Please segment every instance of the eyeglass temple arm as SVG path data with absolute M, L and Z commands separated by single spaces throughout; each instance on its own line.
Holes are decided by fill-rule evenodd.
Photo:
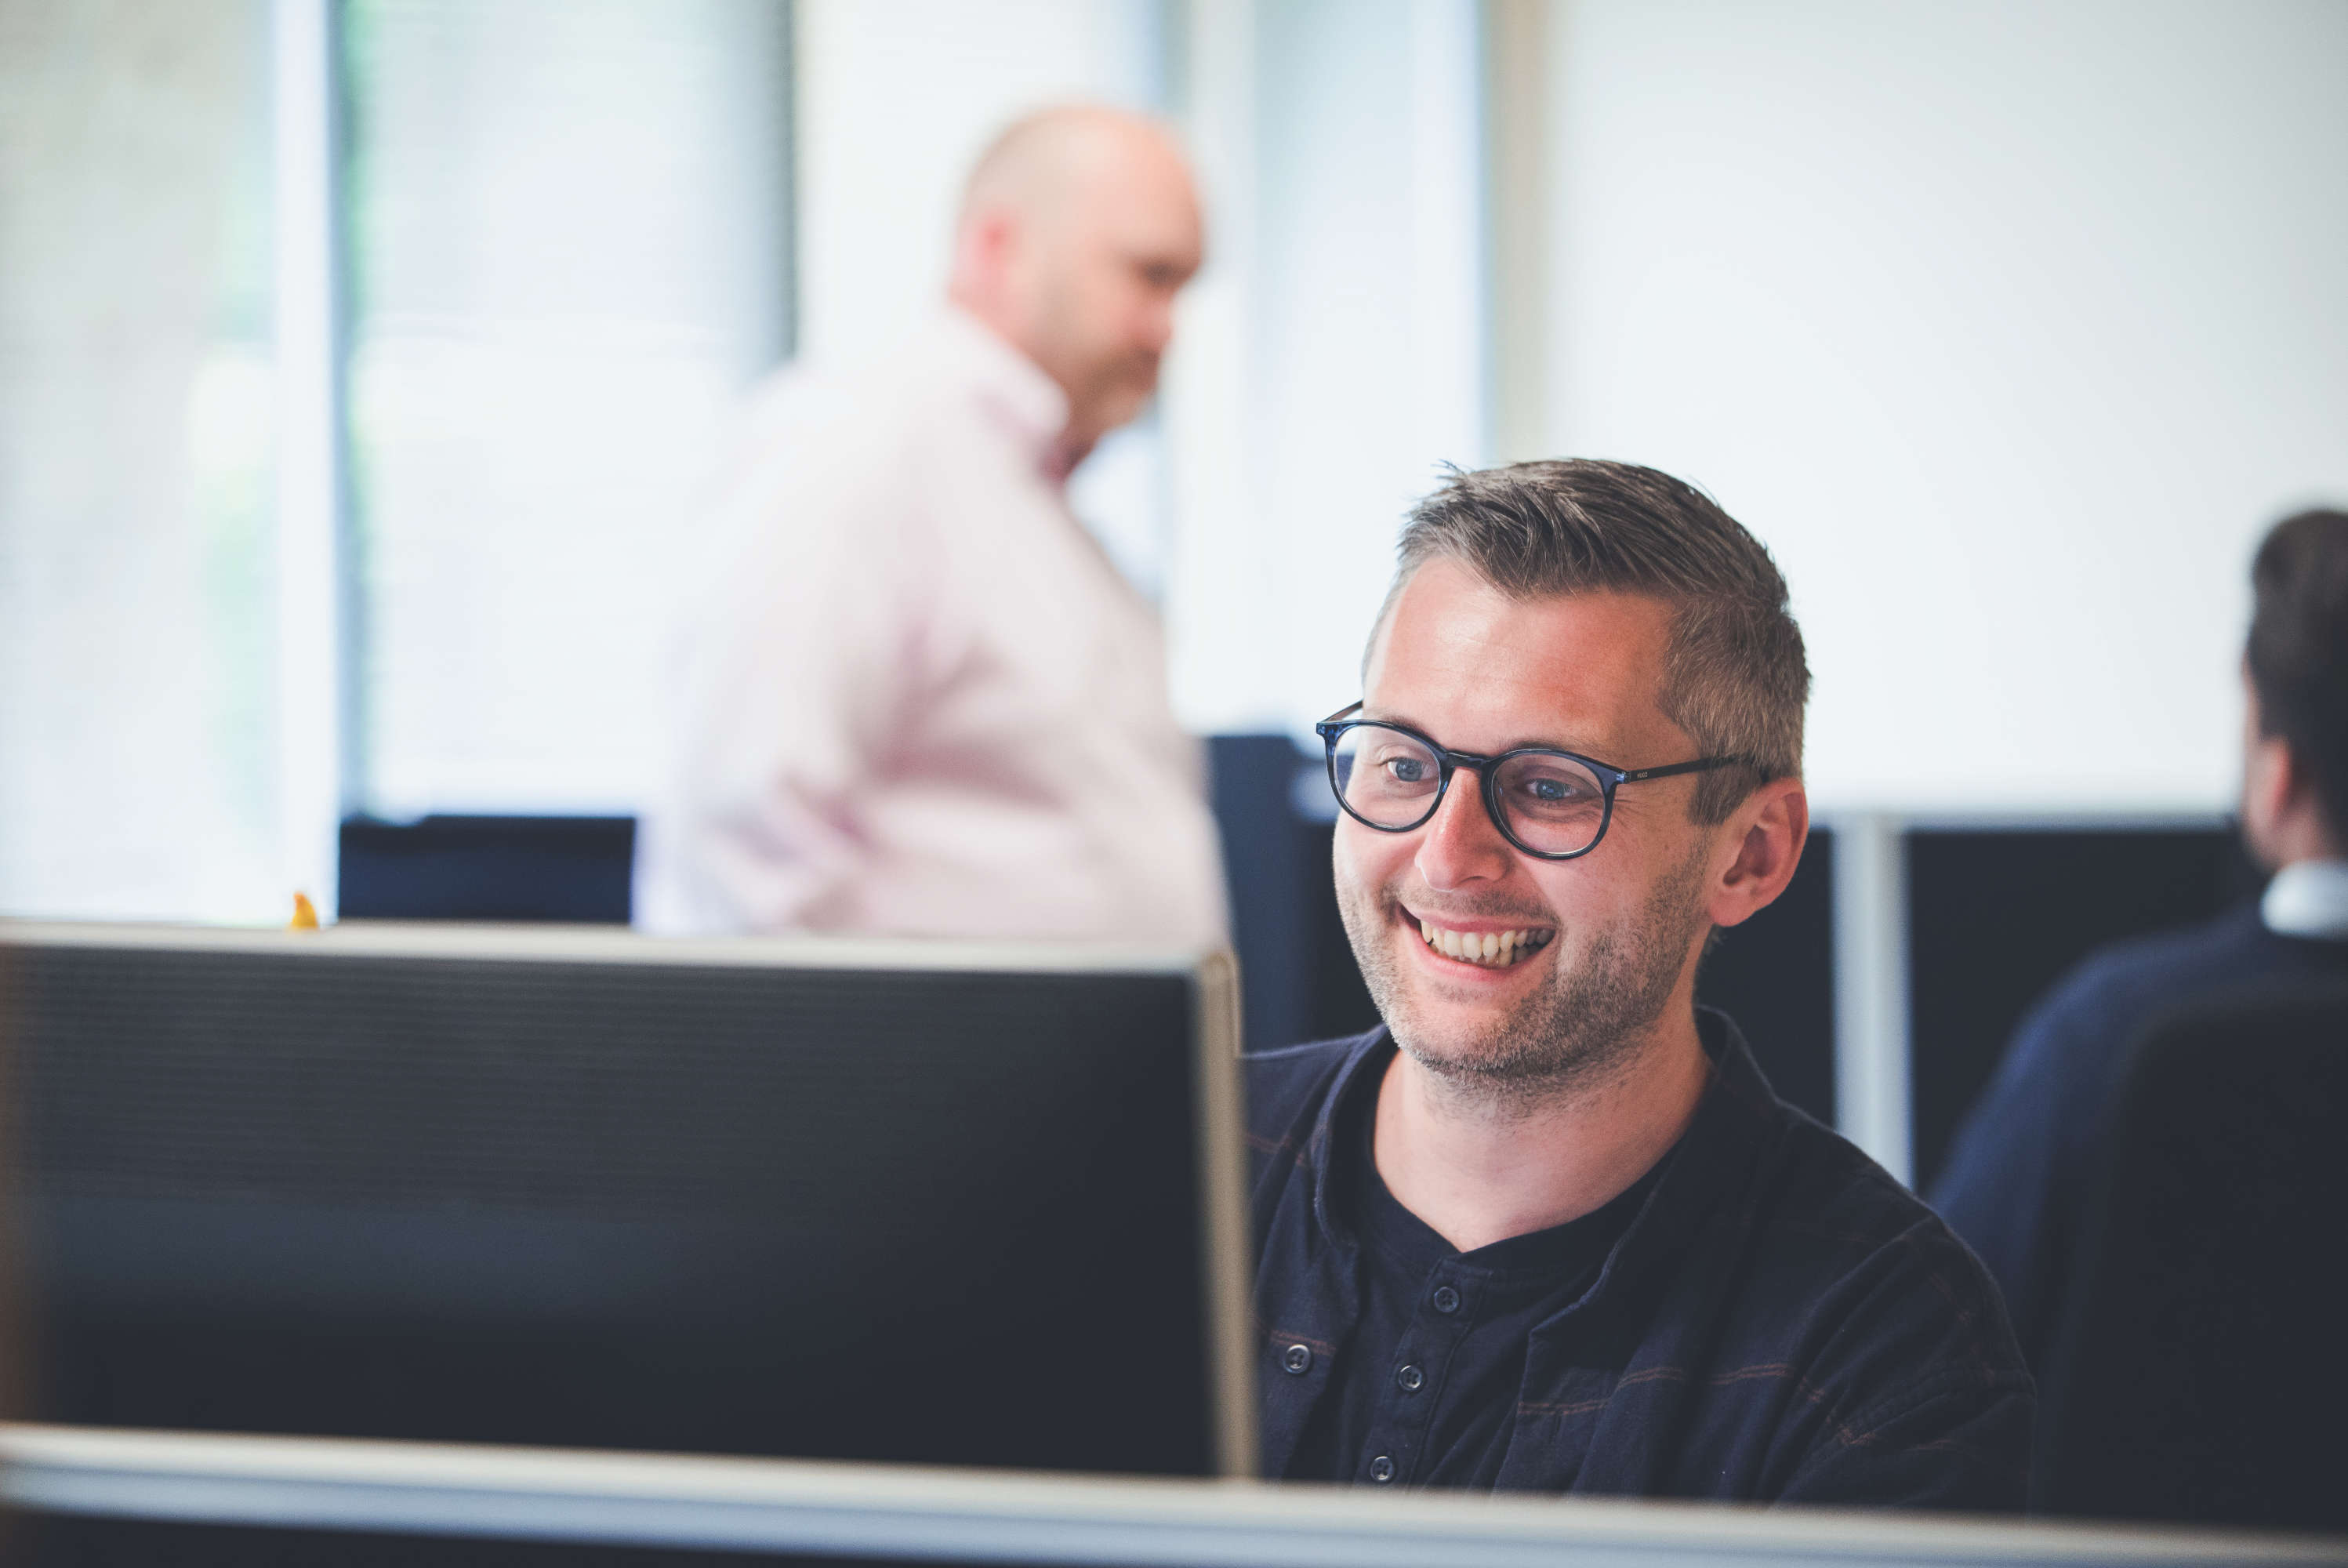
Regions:
M 1735 756 L 1722 756 L 1624 772 L 1620 781 L 1623 783 L 1671 777 L 1741 764 L 1746 759 Z

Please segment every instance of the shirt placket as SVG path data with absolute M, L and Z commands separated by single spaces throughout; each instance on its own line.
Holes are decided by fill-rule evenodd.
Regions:
M 1394 1349 L 1357 1468 L 1355 1480 L 1376 1486 L 1402 1486 L 1416 1483 L 1450 1363 L 1479 1315 L 1488 1289 L 1476 1272 L 1448 1261 L 1437 1264 L 1421 1284 L 1411 1317 Z

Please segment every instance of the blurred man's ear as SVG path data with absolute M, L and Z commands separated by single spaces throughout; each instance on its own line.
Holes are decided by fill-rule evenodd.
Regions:
M 1003 324 L 995 319 L 1006 307 L 1011 291 L 1009 275 L 1014 264 L 1020 236 L 1017 217 L 1006 209 L 997 208 L 971 214 L 957 231 L 949 294 L 955 302 L 1000 327 Z
M 2278 737 L 2262 734 L 2262 717 L 2257 691 L 2244 668 L 2245 717 L 2240 822 L 2242 839 L 2252 858 L 2266 871 L 2277 869 L 2286 858 L 2279 838 L 2299 770 L 2287 742 Z
M 2293 767 L 2288 745 L 2276 737 L 2253 737 L 2246 748 L 2241 813 L 2245 835 L 2264 860 L 2265 841 L 2270 840 L 2290 798 Z
M 2241 834 L 2246 846 L 2261 869 L 2271 872 L 2299 861 L 2338 857 L 2343 846 L 2325 818 L 2313 777 L 2304 759 L 2283 736 L 2261 734 L 2259 705 L 2254 691 L 2249 698 L 2240 811 Z
M 1009 222 L 1006 214 L 997 211 L 977 215 L 964 229 L 962 241 L 969 263 L 983 273 L 999 267 L 1009 239 Z

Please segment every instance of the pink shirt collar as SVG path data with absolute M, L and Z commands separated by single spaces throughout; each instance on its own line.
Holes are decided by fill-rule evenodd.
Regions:
M 934 335 L 940 355 L 953 368 L 952 373 L 1000 426 L 1031 455 L 1038 469 L 1056 484 L 1064 482 L 1069 470 L 1060 441 L 1070 414 L 1066 395 L 1052 377 L 988 326 L 960 307 L 949 305 L 940 317 Z

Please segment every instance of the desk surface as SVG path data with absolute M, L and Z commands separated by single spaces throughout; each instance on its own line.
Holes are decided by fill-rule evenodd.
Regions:
M 1313 1486 L 1091 1478 L 813 1462 L 0 1425 L 0 1496 L 26 1510 L 128 1518 L 622 1544 L 868 1554 L 950 1562 L 1352 1568 L 1605 1563 L 1634 1568 L 1742 1564 L 2181 1564 L 2348 1563 L 2348 1540 L 1620 1501 L 1423 1494 L 1391 1496 Z

